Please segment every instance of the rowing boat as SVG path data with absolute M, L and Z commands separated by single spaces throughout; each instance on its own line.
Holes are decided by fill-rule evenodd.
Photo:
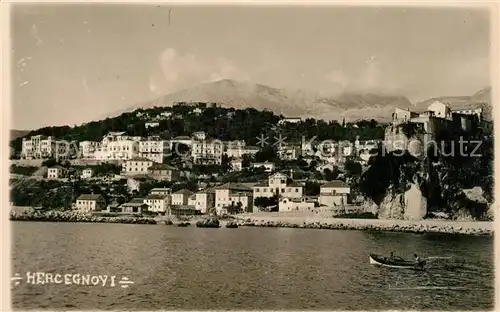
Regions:
M 411 261 L 405 260 L 399 257 L 392 258 L 374 254 L 370 254 L 369 258 L 370 260 L 370 264 L 375 265 L 394 268 L 409 269 L 417 270 L 422 271 L 426 263 L 425 261 L 420 261 L 416 264 L 415 261 Z

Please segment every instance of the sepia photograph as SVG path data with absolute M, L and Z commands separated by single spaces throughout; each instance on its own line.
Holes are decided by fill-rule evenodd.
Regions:
M 390 310 L 493 311 L 495 307 L 494 215 L 495 211 L 493 109 L 495 82 L 491 69 L 498 64 L 493 30 L 499 25 L 497 4 L 407 6 L 294 3 L 269 5 L 245 3 L 8 3 L 8 62 L 3 65 L 10 83 L 10 118 L 8 152 L 4 174 L 9 186 L 6 218 L 10 229 L 10 305 L 12 310 L 328 310 Z

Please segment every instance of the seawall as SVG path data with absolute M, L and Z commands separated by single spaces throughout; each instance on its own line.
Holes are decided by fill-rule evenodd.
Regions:
M 267 216 L 249 214 L 237 216 L 237 225 L 242 226 L 273 227 L 300 228 L 327 229 L 340 230 L 361 230 L 384 231 L 398 232 L 421 233 L 433 233 L 456 234 L 477 235 L 492 236 L 494 231 L 494 226 L 493 222 L 464 222 L 441 220 L 426 220 L 418 221 L 396 220 L 366 219 L 344 219 L 329 217 L 303 216 L 292 216 L 280 215 L 280 213 L 269 213 Z

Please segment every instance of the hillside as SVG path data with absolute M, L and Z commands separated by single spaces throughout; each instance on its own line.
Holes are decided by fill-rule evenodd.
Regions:
M 10 134 L 11 140 L 13 140 L 19 137 L 22 137 L 26 135 L 32 131 L 29 130 L 10 130 Z
M 386 121 L 391 115 L 395 107 L 411 107 L 410 101 L 404 96 L 346 93 L 336 97 L 322 97 L 312 92 L 305 92 L 301 90 L 289 90 L 273 88 L 268 86 L 225 79 L 219 81 L 199 84 L 191 88 L 178 91 L 164 96 L 152 101 L 139 104 L 125 111 L 132 111 L 138 108 L 150 108 L 156 106 L 170 106 L 175 102 L 213 102 L 220 103 L 222 107 L 247 108 L 251 107 L 260 110 L 269 110 L 279 115 L 290 116 L 298 116 L 329 120 L 340 120 L 344 118 L 348 121 L 377 118 Z
M 431 104 L 435 101 L 439 101 L 444 103 L 448 105 L 453 109 L 462 109 L 477 106 L 482 106 L 485 113 L 485 119 L 490 120 L 492 119 L 492 106 L 491 91 L 491 87 L 487 87 L 479 91 L 472 95 L 468 96 L 450 96 L 434 97 L 416 104 L 414 110 L 419 111 L 424 110 Z

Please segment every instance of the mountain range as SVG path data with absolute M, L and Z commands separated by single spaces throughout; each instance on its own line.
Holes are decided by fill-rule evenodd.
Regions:
M 413 105 L 405 96 L 397 95 L 347 92 L 334 97 L 325 97 L 313 92 L 298 90 L 279 89 L 263 85 L 226 79 L 213 82 L 204 83 L 163 96 L 155 100 L 141 103 L 124 111 L 132 111 L 139 108 L 150 108 L 156 106 L 171 106 L 175 102 L 218 102 L 222 107 L 247 108 L 251 107 L 260 110 L 267 110 L 289 117 L 307 117 L 328 120 L 340 120 L 353 121 L 363 119 L 373 119 L 383 122 L 389 121 L 396 107 L 418 111 L 437 100 L 447 103 L 452 109 L 476 105 L 481 103 L 491 117 L 491 87 L 485 88 L 470 96 L 448 96 L 430 99 Z

